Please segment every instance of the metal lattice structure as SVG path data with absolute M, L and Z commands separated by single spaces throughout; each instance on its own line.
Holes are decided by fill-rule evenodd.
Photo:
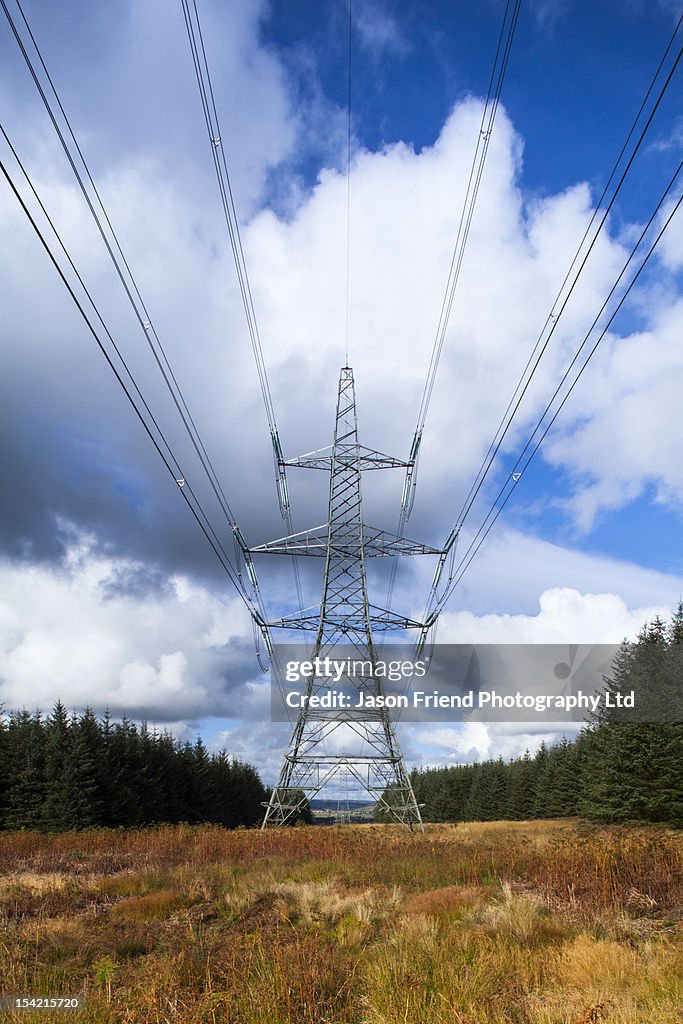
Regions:
M 382 694 L 382 679 L 375 671 L 378 658 L 373 636 L 374 632 L 423 627 L 421 623 L 370 604 L 367 591 L 365 558 L 418 553 L 441 554 L 436 549 L 363 525 L 361 474 L 370 469 L 406 468 L 408 464 L 359 445 L 353 372 L 348 366 L 340 370 L 334 442 L 331 447 L 288 461 L 286 465 L 327 470 L 330 477 L 328 522 L 324 526 L 294 534 L 252 549 L 253 553 L 277 553 L 298 556 L 324 556 L 326 560 L 321 607 L 283 618 L 271 626 L 316 631 L 311 661 L 332 657 L 339 644 L 351 645 L 359 660 L 371 663 L 372 671 L 363 677 L 345 676 L 347 686 L 376 697 Z M 286 824 L 296 816 L 301 807 L 334 779 L 352 777 L 393 819 L 411 828 L 422 828 L 422 821 L 392 722 L 386 708 L 310 708 L 307 701 L 300 712 L 287 747 L 278 780 L 267 806 L 263 826 Z M 329 690 L 329 679 L 313 674 L 306 679 L 307 697 Z M 330 753 L 325 742 L 334 733 L 350 738 L 349 751 Z

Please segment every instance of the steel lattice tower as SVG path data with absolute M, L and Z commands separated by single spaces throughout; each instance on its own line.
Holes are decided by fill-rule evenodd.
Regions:
M 349 687 L 376 695 L 382 694 L 382 678 L 376 674 L 377 653 L 373 633 L 421 626 L 422 624 L 368 603 L 365 563 L 367 557 L 422 553 L 439 554 L 437 550 L 363 524 L 361 481 L 363 471 L 405 467 L 409 464 L 359 445 L 353 370 L 344 366 L 340 374 L 333 446 L 285 462 L 287 466 L 328 470 L 330 478 L 328 522 L 324 526 L 294 534 L 252 549 L 254 553 L 324 556 L 326 560 L 322 600 L 319 613 L 300 612 L 270 624 L 276 627 L 317 631 L 311 659 L 331 657 L 338 644 L 350 644 L 360 660 L 372 663 L 371 674 L 344 678 Z M 421 816 L 387 708 L 367 709 L 311 709 L 306 705 L 300 712 L 287 747 L 278 780 L 266 810 L 263 826 L 284 824 L 294 817 L 306 799 L 310 799 L 336 776 L 349 773 L 396 820 L 412 828 L 422 828 Z M 327 753 L 324 740 L 342 726 L 361 752 Z M 329 679 L 312 674 L 306 681 L 306 695 L 329 690 Z

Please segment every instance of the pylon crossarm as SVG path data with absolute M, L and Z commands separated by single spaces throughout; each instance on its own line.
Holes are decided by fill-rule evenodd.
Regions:
M 346 443 L 340 438 L 336 447 L 336 460 L 339 465 L 350 464 L 355 467 L 357 463 L 361 471 L 398 468 L 409 469 L 411 463 L 387 455 L 354 442 Z M 283 465 L 289 467 L 312 469 L 331 471 L 334 446 L 331 445 L 288 460 L 283 460 Z
M 345 535 L 340 533 L 333 541 L 335 555 L 351 557 L 358 557 L 362 548 L 364 557 L 389 557 L 422 554 L 441 555 L 440 550 L 393 533 L 364 525 L 362 539 L 354 530 Z M 290 555 L 326 557 L 328 552 L 328 523 L 277 539 L 248 549 L 250 554 L 286 554 Z
M 334 642 L 353 642 L 353 637 L 365 631 L 367 624 L 373 632 L 396 632 L 408 629 L 424 629 L 423 623 L 373 605 L 368 605 L 369 614 L 367 623 L 362 604 L 358 606 L 351 612 L 344 608 L 339 608 L 335 611 L 331 610 L 325 614 L 325 629 L 333 631 Z M 318 630 L 320 626 L 320 615 L 309 609 L 307 614 L 295 613 L 269 623 L 269 628 L 305 630 Z M 341 604 L 342 585 L 335 593 L 335 588 L 331 588 L 335 597 L 338 592 L 340 598 L 336 604 Z M 347 601 L 346 605 L 353 605 L 352 601 Z

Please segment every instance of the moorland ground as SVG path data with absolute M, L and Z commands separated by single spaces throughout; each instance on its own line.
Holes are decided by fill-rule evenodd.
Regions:
M 559 820 L 428 826 L 423 834 L 407 834 L 397 826 L 371 825 L 300 827 L 269 832 L 186 825 L 123 831 L 98 830 L 50 836 L 31 832 L 0 834 L 0 993 L 43 995 L 85 994 L 85 1008 L 75 1011 L 10 1011 L 0 1016 L 9 1021 L 54 1021 L 210 1024 L 606 1024 L 683 1024 L 683 835 L 651 827 L 609 827 Z

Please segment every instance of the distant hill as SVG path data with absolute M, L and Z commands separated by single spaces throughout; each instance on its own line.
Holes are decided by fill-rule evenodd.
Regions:
M 326 810 L 337 811 L 337 809 L 345 810 L 347 809 L 352 810 L 363 809 L 374 810 L 374 803 L 363 800 L 351 800 L 325 799 L 315 798 L 310 801 L 310 806 L 313 811 L 318 810 Z

